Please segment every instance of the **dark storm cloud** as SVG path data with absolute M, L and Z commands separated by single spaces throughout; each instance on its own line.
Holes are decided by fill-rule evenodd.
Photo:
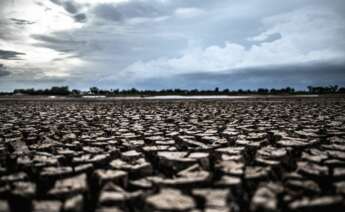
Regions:
M 10 72 L 6 70 L 5 66 L 2 64 L 0 64 L 0 77 L 2 77 L 6 76 L 10 74 Z
M 84 22 L 88 19 L 87 18 L 86 14 L 80 12 L 81 6 L 82 5 L 77 4 L 75 1 L 71 0 L 50 0 L 51 2 L 64 8 L 66 12 L 68 12 L 71 16 L 76 22 Z
M 3 50 L 0 49 L 0 59 L 7 60 L 19 60 L 21 59 L 17 56 L 24 55 L 25 55 L 25 53 L 17 52 L 13 51 Z
M 223 88 L 238 89 L 274 88 L 280 88 L 283 86 L 292 86 L 299 89 L 303 89 L 310 85 L 321 85 L 325 86 L 337 84 L 341 86 L 345 86 L 345 63 L 334 64 L 328 63 L 313 63 L 309 64 L 301 64 L 281 66 L 271 66 L 233 70 L 227 72 L 215 73 L 200 73 L 196 72 L 191 74 L 184 74 L 176 75 L 172 77 L 163 79 L 152 79 L 140 82 L 140 86 L 143 88 L 180 88 L 178 87 L 186 88 L 211 89 L 217 87 Z

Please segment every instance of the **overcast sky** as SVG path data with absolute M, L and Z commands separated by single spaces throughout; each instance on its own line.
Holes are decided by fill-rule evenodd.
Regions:
M 16 88 L 43 88 L 55 85 L 67 85 L 71 87 L 86 90 L 92 86 L 107 88 L 129 88 L 134 87 L 142 89 L 179 88 L 212 88 L 216 87 L 236 89 L 241 88 L 276 87 L 293 86 L 297 88 L 304 88 L 309 85 L 323 85 L 336 84 L 345 86 L 345 0 L 174 0 L 0 0 L 0 90 L 12 90 Z

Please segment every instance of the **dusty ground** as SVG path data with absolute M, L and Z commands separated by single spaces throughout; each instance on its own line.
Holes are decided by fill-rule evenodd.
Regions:
M 200 100 L 196 101 L 180 100 L 137 100 L 100 102 L 94 101 L 4 101 L 0 101 L 0 211 L 195 211 L 323 211 L 327 208 L 331 211 L 345 211 L 345 99 L 304 98 L 247 100 Z

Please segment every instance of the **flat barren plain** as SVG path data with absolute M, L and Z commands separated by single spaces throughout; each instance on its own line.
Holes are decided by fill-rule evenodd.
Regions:
M 0 101 L 0 211 L 46 211 L 50 212 L 67 211 L 111 212 L 122 211 L 257 211 L 345 211 L 345 98 L 324 98 L 272 98 L 217 100 L 118 100 L 114 101 L 78 100 L 23 100 L 18 99 Z

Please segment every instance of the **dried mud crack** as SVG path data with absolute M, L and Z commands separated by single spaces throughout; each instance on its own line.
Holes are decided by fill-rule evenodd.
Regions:
M 281 211 L 345 211 L 345 99 L 298 99 L 290 98 L 277 101 L 255 101 L 215 100 L 211 101 L 143 100 L 97 102 L 77 101 L 0 101 L 0 211 L 24 212 L 37 211 L 65 212 L 74 211 L 100 212 L 119 211 Z

